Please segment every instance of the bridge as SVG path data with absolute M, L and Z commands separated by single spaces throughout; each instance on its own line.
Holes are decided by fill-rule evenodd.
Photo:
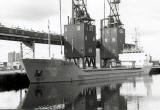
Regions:
M 48 44 L 48 33 L 35 31 L 31 30 L 26 30 L 19 28 L 10 28 L 2 26 L 0 26 L 0 40 L 8 40 L 13 41 L 28 42 L 40 43 L 44 44 Z M 62 46 L 64 43 L 63 44 L 64 40 L 64 36 L 62 36 L 54 34 L 50 34 L 50 43 L 53 45 L 61 45 L 61 40 L 62 42 Z M 100 42 L 98 40 L 97 42 L 97 48 L 101 47 L 100 46 Z
M 0 39 L 3 40 L 17 41 L 24 42 L 29 42 L 31 41 L 37 43 L 47 44 L 48 42 L 48 33 L 38 32 L 30 30 L 24 30 L 20 28 L 10 28 L 2 26 L 0 26 Z M 58 35 L 50 34 L 51 42 L 51 44 L 58 45 L 62 44 L 61 43 L 61 39 L 60 35 Z M 63 35 L 62 38 L 63 40 Z
M 20 57 L 24 58 L 25 55 L 31 55 L 34 59 L 35 57 L 35 43 L 48 44 L 48 33 L 44 32 L 40 32 L 31 30 L 26 30 L 19 28 L 12 28 L 6 27 L 2 25 L 0 25 L 0 40 L 17 41 L 22 42 L 21 45 L 21 54 L 22 56 Z M 63 36 L 56 34 L 50 34 L 50 44 L 53 45 L 63 45 L 64 43 L 64 36 Z M 97 41 L 97 48 L 100 48 L 100 41 Z

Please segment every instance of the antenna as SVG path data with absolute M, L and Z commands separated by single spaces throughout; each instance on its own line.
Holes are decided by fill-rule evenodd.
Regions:
M 60 33 L 61 45 L 61 54 L 63 54 L 62 49 L 62 23 L 61 10 L 61 0 L 59 0 L 59 3 L 60 7 L 59 5 L 60 9 Z
M 135 41 L 136 49 L 138 49 L 138 37 L 137 28 L 135 28 Z
M 104 25 L 105 27 L 105 22 L 106 14 L 105 16 L 106 12 L 106 8 L 105 4 L 106 6 L 105 0 L 104 1 Z

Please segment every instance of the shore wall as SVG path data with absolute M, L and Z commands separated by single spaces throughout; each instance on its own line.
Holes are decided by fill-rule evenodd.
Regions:
M 28 88 L 29 86 L 29 80 L 26 74 L 19 73 L 15 73 L 13 74 L 6 74 L 0 75 L 0 92 L 5 91 L 16 90 L 25 89 L 23 88 Z

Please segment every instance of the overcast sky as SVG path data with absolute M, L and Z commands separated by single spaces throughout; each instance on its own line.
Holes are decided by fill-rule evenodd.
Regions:
M 159 38 L 160 32 L 160 5 L 159 7 L 160 1 L 158 0 L 121 0 L 120 9 L 120 17 L 123 23 L 126 30 L 126 36 L 127 42 L 131 40 L 134 35 L 134 29 L 137 28 L 139 33 L 140 33 L 140 42 L 143 47 L 146 51 L 146 52 L 151 54 L 155 58 L 160 59 L 160 47 L 159 49 L 160 43 L 160 36 Z M 19 26 L 23 28 L 32 29 L 40 31 L 43 30 L 43 31 L 47 31 L 47 23 L 48 19 L 50 19 L 51 25 L 51 31 L 54 32 L 59 33 L 59 0 L 0 0 L 0 22 L 5 25 L 8 26 Z M 100 28 L 100 19 L 102 19 L 104 15 L 103 14 L 103 0 L 88 0 L 88 11 L 90 14 L 90 16 L 96 20 L 97 32 L 97 38 L 99 38 Z M 7 59 L 7 53 L 11 51 L 15 51 L 19 52 L 20 48 L 20 46 L 18 42 L 17 42 L 0 41 L 0 62 L 2 61 L 6 61 Z M 62 0 L 62 23 L 63 25 L 67 24 L 67 16 L 71 16 L 71 0 Z M 48 49 L 47 45 L 36 45 L 36 57 L 39 58 L 44 58 L 48 56 Z M 52 52 L 56 53 L 54 57 L 59 57 L 60 55 L 60 48 L 58 47 L 52 46 Z M 107 4 L 106 7 L 106 13 L 109 9 L 108 5 Z M 105 14 L 108 15 L 108 13 Z

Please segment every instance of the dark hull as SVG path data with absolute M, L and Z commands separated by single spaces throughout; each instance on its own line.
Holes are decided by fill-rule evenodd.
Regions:
M 64 60 L 59 60 L 51 59 L 53 60 L 39 59 L 23 59 L 23 63 L 29 79 L 31 83 L 40 83 L 55 82 L 59 82 L 78 81 L 87 80 L 100 79 L 104 79 L 109 77 L 122 76 L 122 75 L 129 76 L 137 74 L 148 74 L 151 68 L 152 67 L 148 66 L 143 68 L 126 69 L 128 68 L 122 69 L 96 69 L 86 70 L 82 70 L 76 66 L 76 65 L 71 62 L 63 61 Z

